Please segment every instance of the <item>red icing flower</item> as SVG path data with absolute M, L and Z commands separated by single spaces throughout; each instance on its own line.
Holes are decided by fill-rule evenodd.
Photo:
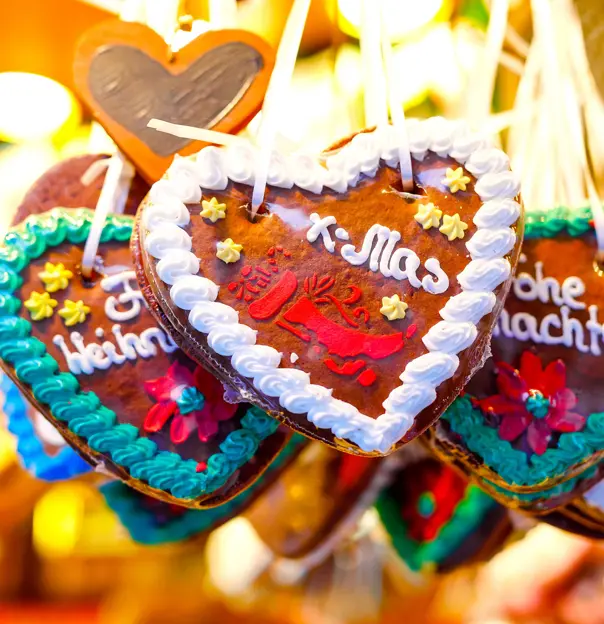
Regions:
M 191 433 L 196 430 L 201 441 L 206 442 L 218 432 L 218 423 L 232 417 L 238 406 L 224 401 L 224 390 L 220 382 L 198 365 L 193 371 L 175 361 L 168 370 L 166 375 L 144 383 L 145 391 L 157 402 L 148 411 L 144 424 L 144 430 L 151 433 L 160 431 L 171 417 L 170 436 L 173 443 L 178 444 L 185 442 Z
M 401 509 L 401 516 L 407 526 L 408 535 L 417 542 L 422 543 L 434 540 L 453 515 L 458 505 L 465 495 L 468 484 L 466 480 L 454 470 L 432 458 L 425 458 L 409 466 L 404 472 L 405 476 L 399 496 L 402 502 Z
M 541 455 L 547 450 L 553 431 L 562 432 L 571 432 L 580 431 L 584 426 L 586 421 L 585 417 L 573 411 L 577 403 L 577 399 L 573 391 L 566 387 L 566 368 L 563 360 L 554 360 L 544 370 L 539 358 L 528 350 L 522 354 L 519 371 L 503 361 L 498 364 L 497 385 L 500 393 L 477 402 L 479 406 L 484 412 L 491 412 L 501 417 L 498 431 L 501 439 L 512 442 L 526 432 L 526 439 L 529 446 L 536 454 Z

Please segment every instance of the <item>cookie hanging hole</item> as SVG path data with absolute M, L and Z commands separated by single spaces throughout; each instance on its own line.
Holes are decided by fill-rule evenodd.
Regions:
M 252 203 L 248 203 L 240 207 L 245 210 L 248 220 L 252 223 L 257 223 L 260 217 L 268 215 L 269 211 L 265 202 L 264 202 L 254 211 Z

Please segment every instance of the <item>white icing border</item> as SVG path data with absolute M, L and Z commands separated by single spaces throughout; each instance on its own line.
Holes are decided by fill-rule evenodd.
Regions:
M 461 293 L 449 299 L 440 313 L 443 320 L 432 327 L 422 339 L 429 352 L 410 362 L 400 376 L 403 384 L 393 390 L 383 404 L 385 412 L 377 418 L 366 416 L 350 403 L 332 397 L 332 390 L 311 383 L 309 374 L 297 369 L 280 368 L 281 354 L 272 347 L 256 344 L 256 331 L 241 323 L 236 309 L 216 301 L 220 286 L 198 274 L 200 261 L 192 252 L 191 237 L 183 230 L 191 218 L 185 203 L 200 201 L 201 190 L 225 190 L 229 180 L 254 185 L 255 150 L 252 146 L 229 148 L 206 147 L 195 156 L 176 158 L 164 178 L 153 186 L 142 216 L 144 226 L 149 233 L 145 242 L 146 251 L 157 260 L 156 270 L 159 277 L 171 287 L 170 296 L 176 306 L 189 312 L 189 321 L 193 328 L 207 335 L 208 347 L 220 355 L 230 357 L 232 366 L 240 375 L 251 379 L 259 392 L 278 399 L 284 409 L 295 414 L 307 414 L 307 419 L 319 428 L 330 429 L 335 436 L 355 443 L 364 451 L 385 453 L 407 433 L 418 414 L 435 400 L 437 386 L 454 375 L 459 365 L 458 353 L 471 345 L 476 338 L 478 321 L 493 310 L 496 300 L 493 291 L 510 277 L 511 267 L 506 257 L 515 244 L 515 234 L 510 228 L 519 218 L 522 207 L 513 199 L 519 194 L 519 182 L 510 171 L 508 157 L 463 123 L 434 118 L 408 121 L 410 147 L 414 159 L 422 161 L 428 150 L 454 158 L 476 177 L 475 191 L 484 203 L 473 218 L 478 231 L 466 243 L 471 260 L 457 278 L 462 288 Z M 268 177 L 270 185 L 285 188 L 298 187 L 318 193 L 325 187 L 341 192 L 358 183 L 362 176 L 373 177 L 382 159 L 390 166 L 398 165 L 396 133 L 391 125 L 358 135 L 340 150 L 325 159 L 325 167 L 306 155 L 273 155 Z

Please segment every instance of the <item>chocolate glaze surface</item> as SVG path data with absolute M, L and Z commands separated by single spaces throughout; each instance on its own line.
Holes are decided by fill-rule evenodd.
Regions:
M 442 318 L 438 314 L 449 298 L 460 292 L 457 276 L 471 259 L 465 245 L 476 230 L 472 219 L 482 203 L 474 191 L 474 177 L 468 188 L 453 195 L 442 183 L 447 168 L 460 166 L 455 160 L 429 153 L 422 162 L 413 162 L 418 197 L 404 197 L 400 192 L 400 172 L 381 163 L 375 178 L 365 178 L 344 194 L 326 190 L 319 195 L 296 188 L 289 190 L 268 187 L 264 212 L 251 224 L 246 209 L 251 197 L 251 187 L 231 182 L 224 191 L 203 191 L 204 199 L 214 198 L 227 205 L 226 218 L 213 224 L 200 216 L 200 205 L 190 205 L 191 222 L 187 228 L 193 239 L 193 251 L 201 260 L 201 273 L 221 286 L 218 300 L 237 309 L 240 321 L 258 331 L 257 344 L 271 345 L 283 354 L 281 366 L 308 371 L 312 382 L 333 389 L 333 396 L 355 405 L 363 413 L 376 418 L 383 412 L 382 403 L 400 382 L 399 377 L 408 363 L 428 351 L 420 338 Z M 212 369 L 227 383 L 238 388 L 247 397 L 303 433 L 335 445 L 332 434 L 309 423 L 304 416 L 284 412 L 277 400 L 260 395 L 249 381 L 234 373 L 228 360 L 209 350 L 204 335 L 190 328 L 186 313 L 170 303 L 168 287 L 156 276 L 156 260 L 143 253 L 144 272 L 139 270 L 139 280 L 150 284 L 155 297 L 166 316 L 175 340 L 196 360 Z M 433 294 L 369 269 L 368 263 L 353 267 L 339 255 L 343 245 L 350 242 L 359 251 L 368 230 L 376 223 L 401 232 L 402 238 L 396 248 L 407 247 L 416 253 L 422 263 L 416 275 L 421 279 L 428 274 L 423 264 L 430 258 L 437 258 L 449 279 L 449 287 L 443 294 Z M 482 360 L 490 332 L 509 284 L 504 284 L 495 291 L 499 301 L 493 312 L 478 323 L 479 336 L 471 347 L 460 354 L 461 364 L 452 378 L 438 386 L 436 400 L 418 416 L 403 442 L 413 439 L 434 421 L 455 397 Z M 397 334 L 405 346 L 386 357 L 356 356 L 340 357 L 332 339 L 342 329 L 373 339 L 393 340 Z M 425 232 L 414 219 L 419 205 L 431 201 L 446 215 L 458 214 L 468 226 L 464 239 L 451 242 L 435 227 Z M 336 240 L 335 254 L 328 253 L 320 236 L 312 245 L 306 238 L 310 214 L 336 217 L 338 227 L 346 229 L 350 240 Z M 269 318 L 259 318 L 257 301 L 286 276 L 294 291 Z M 382 297 L 397 294 L 410 305 L 403 320 L 389 321 L 380 313 Z M 244 246 L 240 261 L 229 265 L 216 258 L 216 243 L 230 238 Z M 312 326 L 317 322 L 328 328 L 322 340 Z M 521 230 L 509 261 L 515 263 L 522 234 Z M 343 367 L 356 365 L 360 366 L 354 374 L 342 374 Z M 365 386 L 361 381 L 361 370 L 375 380 Z M 343 444 L 344 451 L 358 452 L 358 448 Z
M 91 165 L 100 160 L 109 158 L 95 153 L 70 158 L 58 163 L 41 176 L 28 191 L 17 209 L 12 224 L 18 224 L 30 215 L 43 213 L 56 207 L 75 208 L 86 208 L 95 209 L 98 201 L 105 177 L 105 172 L 101 173 L 90 185 L 84 185 L 81 180 L 82 176 L 87 172 Z M 133 178 L 125 208 L 125 214 L 135 214 L 139 205 L 149 190 L 149 185 L 137 174 Z

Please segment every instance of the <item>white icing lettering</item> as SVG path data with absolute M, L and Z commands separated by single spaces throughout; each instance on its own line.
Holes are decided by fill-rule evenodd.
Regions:
M 70 371 L 75 375 L 85 374 L 90 375 L 96 370 L 106 370 L 113 365 L 120 365 L 129 360 L 135 360 L 138 356 L 148 358 L 157 355 L 158 348 L 168 354 L 176 351 L 178 347 L 171 338 L 162 329 L 155 327 L 149 328 L 143 331 L 140 336 L 130 333 L 122 334 L 120 325 L 114 325 L 112 330 L 118 346 L 106 340 L 100 345 L 96 343 L 85 344 L 82 335 L 77 332 L 72 332 L 69 337 L 75 351 L 71 351 L 62 335 L 54 336 L 53 341 L 64 357 Z
M 123 292 L 117 297 L 111 296 L 106 299 L 105 306 L 105 312 L 109 319 L 118 322 L 122 322 L 136 318 L 140 314 L 144 299 L 142 294 L 138 288 L 133 288 L 131 282 L 136 283 L 136 275 L 135 271 L 125 271 L 118 274 L 104 278 L 101 282 L 102 289 L 106 292 L 111 292 L 118 286 L 122 286 Z M 125 310 L 118 310 L 118 304 L 121 306 L 131 306 Z
M 336 219 L 332 216 L 328 216 L 321 219 L 317 213 L 311 213 L 310 218 L 312 224 L 307 233 L 307 240 L 311 243 L 313 243 L 321 236 L 326 249 L 331 253 L 333 253 L 335 249 L 335 243 L 332 239 L 328 227 L 336 224 Z
M 403 236 L 399 232 L 378 224 L 373 224 L 365 235 L 362 245 L 358 251 L 352 243 L 345 244 L 341 247 L 340 254 L 345 261 L 354 266 L 360 266 L 368 262 L 369 269 L 374 272 L 378 271 L 385 277 L 392 277 L 399 281 L 408 280 L 414 288 L 422 288 L 432 294 L 442 294 L 449 288 L 449 279 L 436 258 L 429 258 L 424 265 L 429 274 L 420 279 L 416 274 L 422 262 L 415 252 L 405 247 L 394 249 Z M 321 235 L 326 248 L 331 254 L 335 252 L 335 242 L 331 237 L 328 227 L 337 225 L 335 217 L 329 216 L 321 218 L 317 213 L 312 213 L 310 219 L 312 224 L 307 233 L 307 240 L 313 244 Z M 348 232 L 338 227 L 335 231 L 336 238 L 343 239 L 342 233 L 346 235 L 345 239 L 349 240 Z

